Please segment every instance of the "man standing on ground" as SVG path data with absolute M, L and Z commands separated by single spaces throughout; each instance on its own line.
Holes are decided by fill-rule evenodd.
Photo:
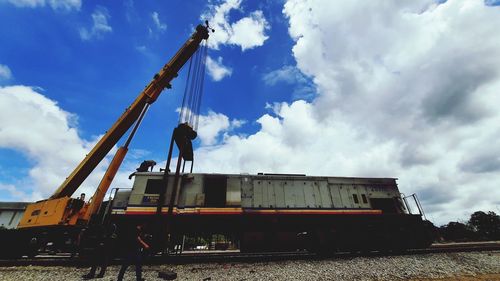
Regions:
M 137 225 L 133 237 L 130 242 L 130 248 L 126 258 L 125 258 L 118 275 L 118 281 L 124 280 L 122 279 L 129 265 L 134 264 L 136 271 L 136 281 L 143 281 L 142 276 L 142 260 L 144 251 L 149 249 L 150 247 L 144 240 L 143 225 Z
M 116 225 L 113 223 L 106 223 L 103 225 L 95 225 L 95 234 L 96 238 L 93 247 L 93 255 L 89 258 L 91 262 L 91 267 L 90 272 L 82 277 L 85 279 L 100 278 L 104 277 L 104 275 L 113 251 L 113 243 L 116 236 Z M 100 271 L 98 275 L 95 275 L 96 271 L 98 267 L 100 267 Z

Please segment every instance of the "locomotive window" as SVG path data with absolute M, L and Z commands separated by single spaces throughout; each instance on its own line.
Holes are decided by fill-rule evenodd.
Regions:
M 144 194 L 160 194 L 160 193 L 162 186 L 163 180 L 161 179 L 148 179 L 145 190 Z
M 396 207 L 395 200 L 392 198 L 370 198 L 370 201 L 373 209 L 377 209 L 382 210 L 383 213 L 398 213 L 398 209 Z
M 365 194 L 362 194 L 362 200 L 364 204 L 367 204 L 368 203 L 367 198 Z
M 353 194 L 353 199 L 355 204 L 359 204 L 359 202 L 357 194 Z

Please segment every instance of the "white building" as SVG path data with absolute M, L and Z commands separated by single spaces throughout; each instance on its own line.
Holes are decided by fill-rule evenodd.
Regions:
M 6 229 L 16 228 L 24 213 L 25 208 L 30 203 L 26 202 L 0 202 L 0 228 L 8 228 Z

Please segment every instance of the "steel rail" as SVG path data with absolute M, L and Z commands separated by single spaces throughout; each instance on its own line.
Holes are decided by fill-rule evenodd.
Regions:
M 221 263 L 248 263 L 293 260 L 312 260 L 341 259 L 359 257 L 380 257 L 387 256 L 418 255 L 442 253 L 472 252 L 493 251 L 500 251 L 500 242 L 487 242 L 483 243 L 466 243 L 434 244 L 430 248 L 420 249 L 411 249 L 399 252 L 384 251 L 362 252 L 339 252 L 327 256 L 310 253 L 306 251 L 288 252 L 243 253 L 237 252 L 200 253 L 185 253 L 180 255 L 158 256 L 153 256 L 145 259 L 144 264 L 150 265 L 173 264 Z M 82 267 L 89 266 L 89 262 L 79 258 L 71 258 L 69 254 L 60 254 L 58 255 L 40 255 L 33 258 L 26 258 L 3 260 L 0 259 L 0 267 L 25 266 L 65 266 Z M 121 263 L 121 259 L 115 259 L 110 262 L 110 265 L 117 265 Z

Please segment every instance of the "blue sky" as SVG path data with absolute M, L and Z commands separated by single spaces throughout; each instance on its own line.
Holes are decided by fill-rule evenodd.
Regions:
M 193 31 L 193 26 L 201 22 L 200 15 L 208 9 L 204 1 L 174 1 L 163 7 L 152 1 L 126 2 L 112 2 L 105 6 L 96 1 L 85 1 L 79 11 L 55 11 L 49 5 L 34 9 L 19 8 L 3 2 L 0 13 L 2 27 L 15 26 L 17 28 L 1 28 L 0 37 L 6 38 L 0 50 L 1 63 L 9 66 L 14 76 L 10 83 L 42 87 L 45 96 L 58 102 L 60 107 L 77 115 L 79 133 L 85 140 L 101 134 L 109 127 L 138 94 L 151 78 L 178 49 Z M 272 27 L 265 32 L 269 37 L 264 46 L 243 52 L 236 46 L 221 46 L 219 50 L 210 50 L 210 56 L 223 58 L 223 63 L 233 70 L 231 77 L 217 82 L 207 79 L 201 113 L 211 109 L 239 119 L 254 120 L 263 113 L 265 103 L 272 101 L 288 101 L 292 100 L 293 84 L 281 83 L 271 87 L 264 85 L 261 76 L 287 63 L 294 64 L 290 50 L 293 43 L 287 33 L 287 22 L 280 12 L 282 5 L 278 2 L 261 4 L 259 8 L 251 5 L 257 3 L 243 2 L 240 8 L 244 10 L 253 10 L 261 8 Z M 159 158 L 169 138 L 170 131 L 177 121 L 175 109 L 180 106 L 185 82 L 184 72 L 174 81 L 172 90 L 167 90 L 151 109 L 141 131 L 134 142 L 139 147 L 145 146 Z M 83 41 L 78 30 L 82 28 L 90 29 L 92 25 L 91 14 L 97 9 L 105 9 L 109 15 L 108 22 L 113 31 Z M 151 15 L 157 12 L 161 21 L 166 26 L 166 30 L 157 30 Z M 255 124 L 249 123 L 240 129 L 247 133 L 255 131 Z M 230 18 L 241 18 L 244 13 L 232 10 Z
M 428 214 L 437 222 L 464 217 L 477 209 L 498 211 L 500 192 L 495 184 L 500 178 L 500 135 L 500 114 L 493 105 L 500 103 L 500 40 L 496 29 L 500 24 L 498 1 L 384 1 L 384 6 L 376 1 L 260 1 L 238 0 L 202 1 L 159 1 L 0 0 L 0 155 L 0 200 L 37 200 L 49 196 L 90 149 L 98 136 L 102 135 L 191 34 L 197 24 L 207 17 L 216 30 L 209 40 L 209 64 L 201 110 L 199 137 L 195 144 L 195 172 L 246 173 L 268 172 L 334 176 L 397 177 L 403 193 L 419 193 Z M 176 125 L 185 84 L 185 69 L 150 109 L 113 186 L 129 187 L 128 175 L 144 159 L 165 160 L 171 131 Z M 109 156 L 82 186 L 82 191 L 91 193 L 105 170 Z
M 3 85 L 24 85 L 38 88 L 44 96 L 56 102 L 60 108 L 73 114 L 79 136 L 89 141 L 106 131 L 156 73 L 173 55 L 191 34 L 198 23 L 202 23 L 200 16 L 209 12 L 212 6 L 203 1 L 176 1 L 160 4 L 154 1 L 131 1 L 103 3 L 98 1 L 84 1 L 80 7 L 60 8 L 48 4 L 32 7 L 21 4 L 12 4 L 7 2 L 0 2 L 0 37 L 4 38 L 0 51 L 1 64 L 8 66 L 12 75 Z M 237 45 L 222 45 L 209 51 L 209 56 L 215 58 L 221 57 L 225 66 L 232 70 L 231 75 L 217 81 L 206 79 L 205 94 L 200 112 L 205 115 L 210 110 L 243 120 L 255 120 L 266 111 L 265 104 L 272 101 L 290 101 L 299 97 L 293 90 L 296 83 L 276 83 L 270 86 L 263 82 L 263 75 L 283 66 L 294 63 L 290 52 L 293 42 L 287 33 L 287 21 L 281 13 L 282 3 L 273 1 L 257 3 L 246 1 L 228 14 L 229 20 L 233 22 L 245 17 L 248 11 L 262 10 L 268 26 L 265 33 L 268 38 L 263 46 L 253 47 L 244 51 Z M 172 90 L 166 90 L 150 110 L 132 146 L 147 152 L 147 158 L 164 159 L 171 131 L 177 125 L 178 115 L 175 110 L 180 106 L 185 85 L 185 70 L 174 81 Z M 27 174 L 30 165 L 36 164 L 21 152 L 3 147 L 0 151 L 0 165 L 6 184 L 14 183 Z M 92 35 L 93 15 L 97 13 L 105 16 L 107 28 Z M 253 134 L 258 128 L 256 122 L 246 122 L 237 132 L 243 134 Z M 3 194 L 3 199 L 11 199 L 8 194 Z M 159 24 L 155 23 L 155 17 L 159 20 Z M 85 34 L 91 34 L 89 39 Z

